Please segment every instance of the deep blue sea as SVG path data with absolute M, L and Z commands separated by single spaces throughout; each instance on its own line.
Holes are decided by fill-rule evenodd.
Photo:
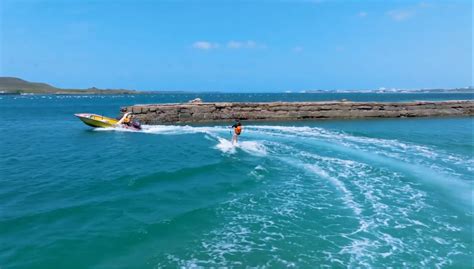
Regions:
M 143 132 L 92 129 L 74 117 L 74 113 L 93 113 L 116 117 L 121 106 L 150 103 L 183 102 L 199 97 L 206 101 L 311 101 L 348 99 L 354 101 L 392 101 L 474 99 L 472 93 L 399 94 L 230 94 L 208 93 L 105 96 L 0 96 L 1 119 L 0 145 L 0 268 L 198 268 L 318 268 L 473 268 L 473 196 L 474 156 L 473 118 L 428 118 L 283 122 L 244 122 L 244 131 L 237 147 L 230 143 L 229 123 L 217 124 L 144 126 Z

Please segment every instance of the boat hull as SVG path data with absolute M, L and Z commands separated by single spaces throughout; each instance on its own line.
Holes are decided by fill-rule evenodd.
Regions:
M 87 125 L 96 128 L 109 128 L 116 127 L 118 123 L 118 120 L 111 118 L 106 117 L 99 115 L 93 114 L 83 113 L 81 114 L 75 114 L 76 118 L 77 117 L 83 122 Z

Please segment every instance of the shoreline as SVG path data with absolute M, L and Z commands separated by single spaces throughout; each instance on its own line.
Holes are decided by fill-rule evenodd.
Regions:
M 244 95 L 253 94 L 279 94 L 294 95 L 317 94 L 337 94 L 341 95 L 350 94 L 375 94 L 379 95 L 402 94 L 470 94 L 474 94 L 474 91 L 470 90 L 445 90 L 435 91 L 431 90 L 395 91 L 330 91 L 332 90 L 324 91 L 305 91 L 299 92 L 259 91 L 255 92 L 213 91 L 152 91 L 130 90 L 101 89 L 95 90 L 84 89 L 72 90 L 44 91 L 46 92 L 38 91 L 18 90 L 14 91 L 10 90 L 2 90 L 0 87 L 0 96 L 17 95 L 143 95 L 166 94 L 193 94 L 197 95 L 202 94 L 246 94 Z
M 336 119 L 392 118 L 417 117 L 467 116 L 474 116 L 474 100 L 454 100 L 450 101 L 424 101 L 402 102 L 353 102 L 349 101 L 313 102 L 213 102 L 189 103 L 146 104 L 122 107 L 121 113 L 132 112 L 134 118 L 145 124 L 170 124 L 191 123 L 224 122 L 235 119 L 250 121 L 290 121 Z

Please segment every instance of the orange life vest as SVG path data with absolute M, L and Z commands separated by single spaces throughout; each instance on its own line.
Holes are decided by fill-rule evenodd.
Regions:
M 240 135 L 240 134 L 242 131 L 242 126 L 237 126 L 236 128 L 235 126 L 234 132 L 235 130 L 235 134 Z
M 131 115 L 127 115 L 126 119 L 125 117 L 124 120 L 122 122 L 125 124 L 127 124 L 131 122 Z

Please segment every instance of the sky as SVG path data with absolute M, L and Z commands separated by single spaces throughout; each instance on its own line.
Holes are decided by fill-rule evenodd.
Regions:
M 12 76 L 65 88 L 122 88 L 142 90 L 161 90 L 258 92 L 345 89 L 414 88 L 450 88 L 471 86 L 473 74 L 473 8 L 471 0 L 433 1 L 340 1 L 318 0 L 272 1 L 268 0 L 238 1 L 211 1 L 93 0 L 89 1 L 69 0 L 0 0 L 0 76 Z

